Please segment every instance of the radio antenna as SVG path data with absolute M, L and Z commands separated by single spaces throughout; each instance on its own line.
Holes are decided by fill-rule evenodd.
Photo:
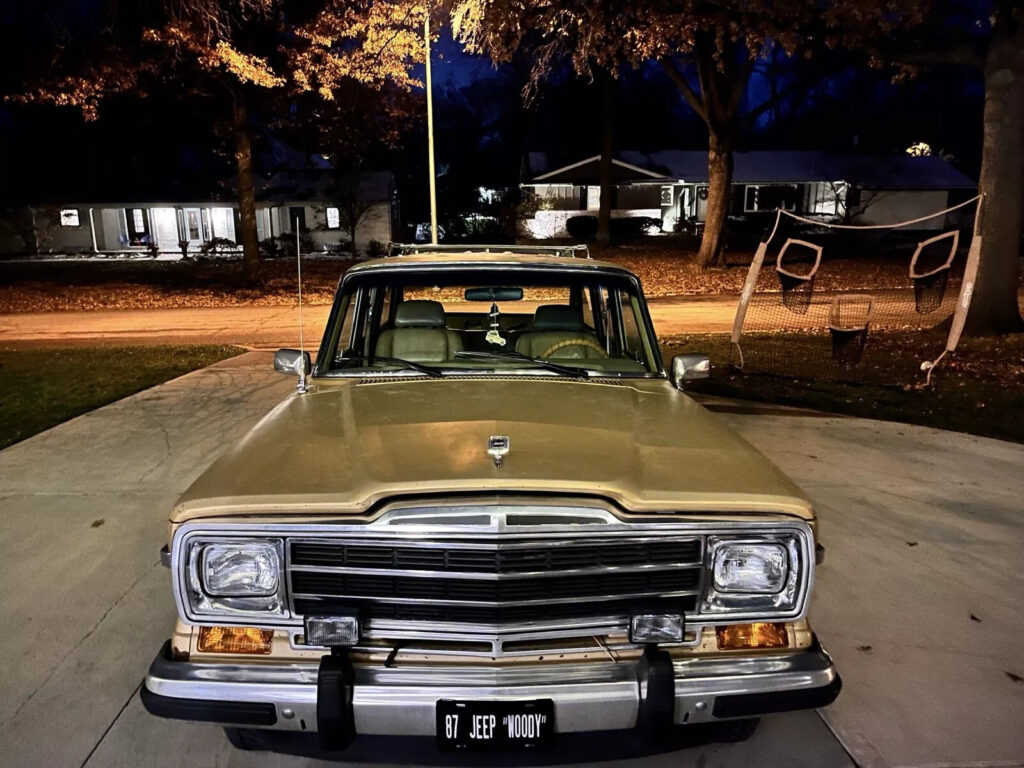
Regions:
M 300 237 L 300 219 L 296 216 L 295 223 L 297 268 L 298 282 L 298 304 L 300 355 L 298 363 L 299 369 L 299 378 L 297 388 L 298 393 L 304 393 L 307 391 L 305 354 L 303 332 L 302 299 L 302 283 Z

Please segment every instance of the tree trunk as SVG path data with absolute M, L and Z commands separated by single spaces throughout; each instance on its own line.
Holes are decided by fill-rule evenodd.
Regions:
M 1023 329 L 1017 295 L 1020 266 L 1022 226 L 1024 222 L 1024 23 L 1012 18 L 1005 18 L 1004 23 L 996 27 L 985 62 L 985 101 L 983 119 L 983 148 L 979 190 L 983 195 L 980 231 L 982 242 L 978 275 L 964 333 L 975 336 L 1015 332 Z
M 255 191 L 254 186 L 251 144 L 248 126 L 247 110 L 242 96 L 236 93 L 233 108 L 233 130 L 235 146 L 235 157 L 238 176 L 238 196 L 240 219 L 240 238 L 243 251 L 243 276 L 247 282 L 256 282 L 260 278 L 260 262 L 256 215 Z
M 733 171 L 733 153 L 731 138 L 710 131 L 708 160 L 709 182 L 704 231 L 698 256 L 698 265 L 703 269 L 721 265 L 723 261 L 726 220 L 730 202 Z
M 354 214 L 351 219 L 352 223 L 350 226 L 350 245 L 352 257 L 354 260 L 357 256 L 358 252 L 356 244 L 356 235 L 358 222 Z
M 599 170 L 600 198 L 598 217 L 597 240 L 598 244 L 604 246 L 610 245 L 611 241 L 610 229 L 611 225 L 612 196 L 613 192 L 612 184 L 613 122 L 613 97 L 614 79 L 610 73 L 604 73 L 602 77 L 603 94 L 602 139 L 602 146 Z

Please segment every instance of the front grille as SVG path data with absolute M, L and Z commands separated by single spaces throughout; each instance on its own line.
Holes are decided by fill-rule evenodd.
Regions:
M 357 611 L 363 620 L 442 622 L 493 626 L 566 619 L 628 617 L 631 613 L 693 611 L 700 588 L 703 550 L 702 537 L 654 536 L 612 536 L 588 538 L 540 538 L 530 541 L 464 541 L 352 539 L 291 540 L 288 545 L 289 586 L 293 611 L 297 616 Z
M 291 565 L 296 566 L 345 567 L 424 570 L 444 572 L 473 572 L 495 574 L 565 570 L 581 568 L 697 563 L 700 559 L 701 543 L 698 539 L 670 540 L 661 541 L 640 540 L 598 544 L 592 542 L 584 544 L 543 542 L 528 546 L 488 548 L 375 544 L 360 542 L 318 542 L 300 541 L 291 543 Z

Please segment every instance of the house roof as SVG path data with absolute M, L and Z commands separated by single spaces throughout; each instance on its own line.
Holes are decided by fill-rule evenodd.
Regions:
M 865 188 L 918 190 L 931 189 L 973 189 L 977 184 L 939 157 L 912 157 L 908 155 L 847 155 L 814 150 L 762 150 L 734 153 L 734 184 L 846 181 Z M 619 183 L 642 183 L 665 182 L 708 183 L 707 151 L 665 150 L 651 152 L 623 151 L 614 153 L 614 180 Z M 592 157 L 569 164 L 557 165 L 557 160 L 544 153 L 529 153 L 524 168 L 525 183 L 559 183 L 596 184 L 599 157 Z

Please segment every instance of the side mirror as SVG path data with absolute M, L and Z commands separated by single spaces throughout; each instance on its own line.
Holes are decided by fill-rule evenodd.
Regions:
M 673 384 L 679 389 L 683 389 L 683 382 L 709 378 L 711 367 L 709 356 L 702 354 L 687 354 L 673 357 L 671 364 L 671 377 Z
M 302 376 L 308 375 L 312 370 L 311 358 L 308 352 L 300 352 L 299 350 L 286 348 L 277 350 L 274 357 L 274 370 L 277 372 L 288 373 L 293 375 Z

